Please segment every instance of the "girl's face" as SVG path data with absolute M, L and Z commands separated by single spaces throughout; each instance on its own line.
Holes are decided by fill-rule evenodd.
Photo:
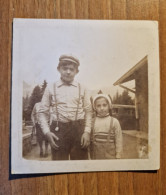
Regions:
M 95 101 L 95 106 L 97 114 L 99 114 L 101 116 L 106 116 L 109 112 L 109 105 L 106 99 L 102 97 L 98 99 Z

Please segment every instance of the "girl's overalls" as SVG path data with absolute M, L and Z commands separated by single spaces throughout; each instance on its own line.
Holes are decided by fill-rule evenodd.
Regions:
M 93 124 L 92 133 L 92 139 L 90 149 L 91 159 L 114 159 L 116 158 L 115 143 L 115 129 L 113 127 L 113 119 L 111 116 L 110 127 L 109 132 L 103 132 L 95 133 L 94 129 L 94 125 Z M 95 125 L 95 120 L 94 123 Z

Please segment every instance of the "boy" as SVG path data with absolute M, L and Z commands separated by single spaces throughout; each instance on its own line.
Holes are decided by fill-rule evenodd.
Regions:
M 110 116 L 111 102 L 109 96 L 108 96 L 104 94 L 99 94 L 94 97 L 93 102 L 93 107 L 96 113 L 96 117 L 95 117 L 93 126 L 92 131 L 92 140 L 91 155 L 92 159 L 110 159 L 121 158 L 122 146 L 122 133 L 120 125 L 118 120 L 117 119 Z
M 40 115 L 41 127 L 51 146 L 53 160 L 79 160 L 88 159 L 88 155 L 87 148 L 90 142 L 91 120 L 91 115 L 92 111 L 91 107 L 90 98 L 87 91 L 77 82 L 74 79 L 77 73 L 79 72 L 78 67 L 80 63 L 78 59 L 70 55 L 64 55 L 59 58 L 59 63 L 57 68 L 62 78 L 51 87 L 47 87 L 43 96 L 42 101 L 42 107 Z M 47 114 L 50 110 L 51 107 L 50 118 L 50 127 L 48 124 Z

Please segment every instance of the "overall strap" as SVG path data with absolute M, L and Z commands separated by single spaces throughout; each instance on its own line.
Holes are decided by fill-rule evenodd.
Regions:
M 96 120 L 96 116 L 93 122 L 92 129 L 91 134 L 92 132 L 91 136 L 92 134 L 91 139 L 91 143 L 93 144 L 90 145 L 91 149 L 91 153 L 92 157 L 90 158 L 95 159 L 96 159 L 96 155 L 95 144 L 94 146 L 95 142 L 95 138 L 94 131 L 94 125 Z
M 92 124 L 92 132 L 91 130 L 92 134 L 92 144 L 95 140 L 94 136 L 95 138 L 94 131 L 94 127 L 96 119 L 96 116 Z
M 113 128 L 113 118 L 111 116 L 110 126 L 107 139 L 107 142 L 109 142 L 111 137 L 111 133 Z
M 78 84 L 78 88 L 79 88 L 78 92 L 78 96 L 79 98 L 76 111 L 75 120 L 76 122 L 78 115 L 79 103 L 80 103 L 81 95 L 81 87 L 79 82 Z

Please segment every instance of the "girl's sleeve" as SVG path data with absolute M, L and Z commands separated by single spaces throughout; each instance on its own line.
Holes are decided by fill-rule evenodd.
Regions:
M 116 119 L 114 119 L 114 123 L 115 133 L 115 139 L 116 153 L 116 158 L 121 158 L 123 146 L 122 133 L 121 127 L 119 121 Z

